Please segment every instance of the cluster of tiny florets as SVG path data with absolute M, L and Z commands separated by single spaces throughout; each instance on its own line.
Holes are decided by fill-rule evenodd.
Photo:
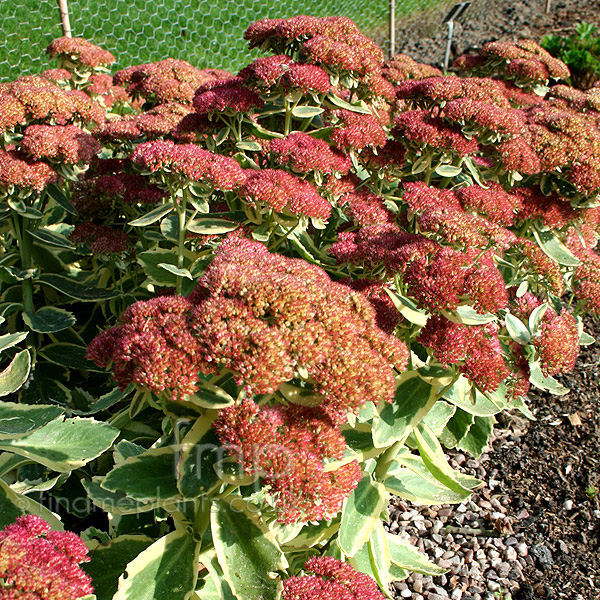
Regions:
M 45 51 L 51 56 L 78 63 L 81 65 L 93 68 L 113 64 L 116 60 L 115 56 L 108 51 L 83 38 L 62 37 L 53 40 Z
M 73 125 L 60 126 L 54 125 L 30 125 L 25 131 L 21 144 L 21 148 L 36 160 L 44 159 L 71 164 L 85 164 L 90 163 L 94 156 L 100 152 L 101 146 L 92 136 Z
M 22 77 L 12 82 L 0 84 L 0 130 L 9 130 L 21 125 L 32 122 L 57 124 L 62 125 L 76 121 L 100 123 L 105 120 L 105 111 L 84 92 L 80 90 L 66 91 L 47 78 L 32 75 Z
M 196 92 L 193 102 L 194 107 L 198 114 L 205 115 L 210 115 L 214 113 L 224 113 L 232 116 L 241 113 L 252 113 L 263 107 L 264 103 L 259 94 L 248 87 L 242 77 L 236 77 L 214 82 L 200 87 Z
M 287 167 L 296 172 L 305 173 L 313 171 L 328 175 L 336 174 L 345 175 L 349 172 L 351 164 L 349 158 L 340 152 L 332 149 L 324 140 L 317 139 L 303 132 L 294 132 L 286 137 L 272 140 L 268 147 L 269 151 L 275 158 L 279 165 Z
M 124 252 L 129 248 L 128 237 L 126 233 L 109 225 L 99 224 L 90 221 L 79 224 L 75 227 L 68 238 L 75 244 L 87 244 L 93 254 L 118 254 Z
M 360 465 L 354 461 L 336 470 L 325 472 L 324 459 L 341 459 L 346 448 L 346 442 L 337 425 L 318 408 L 305 407 L 291 404 L 260 407 L 250 398 L 246 398 L 242 403 L 222 410 L 213 425 L 221 442 L 229 452 L 237 457 L 246 474 L 258 475 L 273 497 L 278 511 L 278 521 L 291 524 L 300 521 L 319 521 L 338 513 L 344 500 L 356 486 L 362 475 Z
M 510 371 L 503 359 L 502 350 L 498 336 L 498 329 L 496 325 L 490 324 L 479 326 L 469 326 L 452 322 L 442 316 L 434 315 L 428 319 L 427 323 L 419 334 L 418 341 L 431 350 L 436 359 L 443 364 L 459 364 L 459 371 L 484 391 L 493 391 L 497 389 L 501 382 L 510 375 Z
M 0 599 L 5 600 L 75 600 L 93 593 L 91 578 L 78 565 L 83 562 L 89 562 L 88 551 L 83 541 L 75 533 L 53 531 L 45 521 L 39 517 L 30 515 L 17 518 L 15 523 L 9 525 L 0 531 Z
M 202 182 L 216 189 L 231 190 L 244 183 L 247 177 L 244 171 L 234 159 L 207 151 L 194 144 L 183 144 L 177 145 L 169 141 L 158 140 L 140 144 L 132 155 L 132 162 L 152 173 L 160 172 L 174 174 L 193 181 Z
M 261 207 L 266 206 L 277 212 L 282 212 L 286 211 L 290 213 L 323 219 L 328 219 L 331 212 L 331 205 L 326 199 L 322 197 L 310 183 L 282 170 L 274 169 L 264 169 L 257 171 L 249 171 L 246 181 L 238 191 L 239 195 L 252 205 Z
M 114 84 L 126 87 L 128 94 L 135 98 L 140 97 L 157 103 L 172 102 L 191 103 L 198 87 L 208 82 L 233 77 L 230 73 L 214 69 L 201 70 L 182 60 L 169 58 L 158 62 L 131 67 L 117 72 L 114 76 Z
M 40 192 L 50 184 L 58 180 L 58 175 L 49 165 L 43 162 L 35 161 L 23 153 L 13 150 L 4 150 L 0 148 L 0 188 L 9 191 L 14 188 L 35 190 L 36 192 Z
M 333 111 L 332 115 L 336 121 L 336 127 L 332 130 L 331 137 L 332 143 L 338 148 L 344 150 L 360 150 L 370 147 L 379 147 L 384 145 L 386 141 L 386 134 L 380 122 L 375 116 L 355 113 L 347 110 L 341 109 L 342 110 Z
M 435 67 L 423 63 L 419 63 L 406 54 L 397 54 L 383 64 L 382 75 L 390 82 L 395 85 L 408 79 L 412 79 L 416 80 L 423 79 L 430 77 L 442 76 L 442 72 Z
M 374 579 L 367 575 L 357 571 L 350 565 L 328 556 L 310 558 L 304 565 L 306 574 L 298 576 L 294 576 L 284 581 L 283 587 L 282 600 L 383 600 L 384 596 L 380 591 Z
M 198 371 L 213 372 L 220 368 L 231 370 L 239 384 L 246 384 L 254 393 L 273 393 L 284 383 L 292 379 L 299 365 L 307 372 L 316 393 L 322 397 L 321 407 L 332 419 L 345 420 L 348 411 L 356 411 L 366 400 L 389 400 L 394 391 L 392 365 L 401 370 L 406 365 L 407 349 L 401 341 L 387 335 L 377 327 L 374 311 L 366 299 L 342 285 L 333 283 L 321 269 L 303 261 L 270 254 L 262 244 L 231 234 L 223 243 L 215 259 L 190 297 L 168 299 L 178 303 L 177 324 L 163 325 L 164 310 L 158 299 L 133 305 L 123 316 L 123 325 L 103 333 L 90 345 L 89 356 L 101 365 L 113 362 L 117 380 L 121 386 L 133 381 L 155 389 L 171 389 L 176 397 L 192 392 Z M 155 356 L 165 357 L 167 351 L 185 355 L 185 359 L 155 361 Z M 139 313 L 151 315 L 142 322 L 132 318 Z M 194 340 L 182 349 L 177 345 L 180 339 Z

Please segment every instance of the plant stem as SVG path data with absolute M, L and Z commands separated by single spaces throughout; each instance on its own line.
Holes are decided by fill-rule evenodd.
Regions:
M 16 213 L 13 213 L 15 228 L 15 233 L 17 237 L 21 262 L 21 268 L 24 270 L 30 270 L 32 267 L 32 259 L 31 257 L 33 244 L 32 239 L 27 233 L 27 227 L 25 222 L 25 218 L 21 219 Z M 23 303 L 25 312 L 34 314 L 35 310 L 33 299 L 33 282 L 30 277 L 21 281 Z
M 186 214 L 187 200 L 187 196 L 186 191 L 184 191 L 181 203 L 176 203 L 177 211 L 179 219 L 178 243 L 177 256 L 177 267 L 181 269 L 183 268 L 184 262 L 185 238 L 187 230 Z M 176 284 L 176 294 L 179 295 L 181 294 L 183 278 L 181 275 L 177 275 Z
M 391 464 L 400 450 L 403 446 L 403 442 L 397 440 L 393 445 L 386 449 L 384 453 L 378 458 L 376 467 L 374 473 L 374 478 L 379 481 L 383 481 Z

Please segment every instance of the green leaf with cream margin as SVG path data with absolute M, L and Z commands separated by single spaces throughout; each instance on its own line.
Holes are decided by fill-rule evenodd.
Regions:
M 31 368 L 31 357 L 29 351 L 25 349 L 16 354 L 9 365 L 0 373 L 0 397 L 8 395 L 17 391 L 27 381 Z
M 27 435 L 16 439 L 0 440 L 0 449 L 18 454 L 58 472 L 68 472 L 83 466 L 100 455 L 111 447 L 120 432 L 106 423 L 90 419 L 73 418 L 63 420 L 58 418 Z
M 438 387 L 423 380 L 415 371 L 403 373 L 399 378 L 394 398 L 392 403 L 383 402 L 379 409 L 380 413 L 373 418 L 373 443 L 376 448 L 386 448 L 395 442 L 404 440 L 429 411 L 436 401 Z
M 115 538 L 104 544 L 99 543 L 96 539 L 87 544 L 90 551 L 91 561 L 81 566 L 92 578 L 94 589 L 97 600 L 111 600 L 117 591 L 119 578 L 125 571 L 128 564 L 153 543 L 152 539 L 143 535 L 124 535 Z
M 338 544 L 346 556 L 351 557 L 366 543 L 376 525 L 388 495 L 382 482 L 374 481 L 371 475 L 366 473 L 356 487 L 344 503 L 338 539 Z
M 39 516 L 49 523 L 52 529 L 62 531 L 63 525 L 56 515 L 47 508 L 26 496 L 15 492 L 0 478 L 0 530 L 8 525 L 13 523 L 17 518 L 26 514 L 31 514 Z
M 226 579 L 236 597 L 245 600 L 275 600 L 283 587 L 277 572 L 287 568 L 288 564 L 273 535 L 252 513 L 251 509 L 243 499 L 238 497 L 229 501 L 221 500 L 214 502 L 211 511 L 211 525 L 213 540 L 219 563 Z
M 404 569 L 411 572 L 415 572 L 427 575 L 437 576 L 446 573 L 447 569 L 442 568 L 429 561 L 428 558 L 409 542 L 401 538 L 397 535 L 391 534 L 386 532 L 386 536 L 391 562 Z
M 114 492 L 121 490 L 130 498 L 139 502 L 163 502 L 183 500 L 177 486 L 176 469 L 179 458 L 180 449 L 178 445 L 158 448 L 153 448 L 135 456 L 130 456 L 113 468 L 107 475 L 100 485 L 105 489 Z
M 62 407 L 49 405 L 31 405 L 0 401 L 0 440 L 20 438 L 44 426 L 62 415 L 64 411 Z
M 128 563 L 125 571 L 118 580 L 118 589 L 112 600 L 187 600 L 194 594 L 198 573 L 198 556 L 199 544 L 193 538 L 191 534 L 184 530 L 177 530 L 159 539 Z

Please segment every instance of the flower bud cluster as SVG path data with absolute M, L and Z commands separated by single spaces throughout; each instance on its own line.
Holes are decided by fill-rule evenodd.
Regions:
M 169 58 L 154 63 L 144 64 L 128 68 L 115 73 L 113 80 L 116 85 L 125 86 L 128 94 L 135 98 L 141 97 L 148 101 L 158 104 L 168 102 L 191 103 L 197 88 L 205 83 L 228 78 L 232 76 L 230 73 L 216 69 L 207 69 L 201 70 L 182 60 Z
M 332 517 L 338 513 L 344 500 L 356 486 L 362 475 L 361 468 L 356 460 L 334 470 L 325 472 L 324 459 L 341 459 L 346 449 L 346 442 L 337 425 L 319 409 L 290 404 L 259 407 L 252 399 L 246 398 L 241 403 L 222 410 L 213 425 L 220 440 L 231 453 L 237 456 L 246 474 L 259 476 L 274 498 L 279 522 L 317 521 Z
M 0 598 L 8 600 L 75 600 L 93 593 L 91 578 L 78 565 L 83 562 L 89 562 L 88 551 L 83 542 L 75 533 L 52 531 L 48 524 L 38 516 L 28 515 L 17 518 L 16 523 L 6 526 L 0 533 Z
M 94 157 L 101 151 L 101 146 L 92 136 L 74 125 L 59 126 L 55 125 L 29 125 L 25 131 L 21 144 L 21 148 L 36 160 L 46 159 L 52 162 L 58 162 L 81 165 L 90 163 Z
M 62 37 L 53 40 L 46 50 L 47 54 L 52 57 L 57 57 L 63 60 L 78 63 L 83 66 L 95 68 L 101 66 L 107 66 L 113 64 L 116 60 L 113 54 L 83 38 Z
M 327 556 L 309 558 L 304 567 L 306 574 L 298 576 L 294 576 L 284 581 L 282 600 L 383 600 L 384 596 L 380 592 L 376 582 L 369 576 L 357 571 L 349 564 Z

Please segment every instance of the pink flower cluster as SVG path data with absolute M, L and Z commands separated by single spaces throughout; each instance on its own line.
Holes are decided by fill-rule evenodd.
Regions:
M 350 159 L 338 151 L 331 149 L 325 140 L 317 139 L 303 132 L 294 132 L 286 137 L 271 140 L 268 147 L 269 151 L 275 158 L 279 166 L 285 166 L 296 172 L 305 173 L 313 171 L 328 175 L 336 174 L 345 175 L 349 172 L 351 165 Z
M 117 60 L 111 53 L 83 38 L 62 37 L 53 40 L 46 50 L 47 54 L 51 56 L 78 63 L 81 65 L 93 68 L 112 64 Z
M 222 368 L 232 370 L 239 385 L 245 384 L 255 393 L 272 393 L 295 376 L 299 366 L 306 370 L 317 394 L 322 395 L 321 408 L 338 423 L 344 421 L 348 411 L 356 411 L 367 400 L 391 399 L 394 387 L 392 365 L 403 370 L 408 356 L 405 344 L 381 331 L 376 325 L 374 312 L 367 300 L 340 284 L 333 283 L 321 269 L 303 261 L 270 254 L 263 245 L 231 234 L 221 246 L 215 259 L 189 298 L 171 297 L 136 303 L 125 312 L 120 326 L 106 331 L 94 340 L 88 350 L 88 357 L 103 366 L 112 362 L 116 379 L 122 387 L 133 381 L 157 392 L 168 389 L 176 399 L 194 391 L 198 371 L 213 373 Z
M 393 84 L 396 85 L 408 79 L 418 80 L 433 77 L 442 76 L 442 71 L 434 67 L 427 64 L 417 62 L 409 56 L 405 54 L 397 54 L 384 63 L 382 70 L 382 75 Z
M 360 479 L 362 474 L 359 462 L 353 461 L 336 470 L 325 472 L 323 459 L 341 459 L 345 451 L 346 442 L 337 425 L 319 409 L 293 405 L 280 405 L 259 407 L 252 399 L 246 398 L 242 403 L 222 410 L 214 423 L 214 427 L 220 440 L 231 453 L 238 457 L 245 473 L 259 476 L 274 497 L 280 522 L 317 521 L 332 517 L 339 512 L 343 501 L 352 491 Z
M 264 103 L 259 94 L 247 86 L 241 76 L 212 82 L 197 88 L 192 104 L 199 115 L 211 115 L 215 113 L 224 113 L 230 116 L 234 116 L 239 113 L 251 113 L 263 107 Z
M 254 171 L 249 171 L 245 183 L 239 188 L 238 193 L 247 203 L 253 206 L 268 207 L 277 212 L 287 212 L 298 215 L 302 215 L 327 220 L 331 212 L 331 205 L 326 199 L 322 197 L 310 183 L 282 170 L 269 169 Z
M 12 130 L 33 121 L 36 122 L 62 125 L 76 121 L 100 123 L 105 120 L 105 111 L 86 94 L 80 90 L 65 91 L 51 81 L 43 77 L 35 76 L 24 76 L 12 82 L 0 84 L 0 131 Z
M 39 193 L 50 184 L 58 180 L 58 175 L 50 166 L 43 162 L 36 162 L 26 155 L 14 150 L 4 150 L 0 148 L 0 187 L 9 192 L 14 187 L 22 189 L 29 189 L 34 190 Z
M 440 150 L 456 152 L 460 156 L 476 153 L 479 148 L 476 138 L 468 139 L 462 134 L 460 127 L 446 123 L 441 117 L 433 117 L 428 111 L 420 110 L 413 110 L 400 113 L 394 120 L 394 129 L 392 133 L 395 139 L 403 142 L 408 146 L 414 146 L 418 149 L 427 145 Z
M 152 173 L 160 172 L 185 178 L 194 181 L 205 183 L 215 189 L 228 190 L 235 189 L 246 181 L 246 173 L 234 159 L 207 151 L 194 144 L 185 144 L 177 145 L 169 141 L 157 140 L 140 144 L 133 153 L 131 158 L 133 163 Z
M 121 86 L 126 86 L 127 93 L 135 98 L 140 97 L 157 104 L 169 102 L 191 103 L 198 87 L 209 82 L 227 79 L 233 76 L 230 73 L 216 69 L 208 69 L 200 70 L 185 61 L 169 58 L 158 62 L 134 66 L 117 72 L 114 76 L 114 84 Z
M 118 254 L 127 251 L 129 247 L 128 238 L 127 234 L 123 231 L 109 225 L 98 224 L 88 221 L 80 224 L 75 227 L 69 236 L 69 238 L 73 243 L 78 244 L 86 243 L 93 254 Z
M 427 323 L 418 336 L 418 341 L 431 350 L 436 359 L 445 365 L 454 364 L 459 364 L 459 370 L 483 391 L 495 391 L 503 380 L 510 376 L 511 372 L 503 360 L 502 350 L 498 336 L 498 327 L 493 324 L 478 326 L 469 326 L 452 322 L 440 315 L 434 315 L 428 319 Z
M 331 141 L 338 148 L 345 151 L 352 150 L 360 151 L 368 147 L 379 147 L 385 144 L 387 137 L 382 125 L 380 121 L 373 115 L 360 114 L 343 109 L 332 111 L 330 118 L 334 121 L 336 125 L 331 134 Z
M 304 568 L 307 573 L 299 576 L 294 576 L 284 581 L 282 600 L 383 600 L 384 596 L 379 590 L 376 582 L 369 576 L 357 571 L 350 565 L 328 556 L 312 557 L 305 563 Z
M 90 560 L 84 543 L 75 533 L 52 531 L 45 521 L 39 517 L 30 515 L 17 518 L 15 523 L 7 526 L 0 533 L 0 600 L 77 600 L 83 596 L 94 593 L 90 577 L 80 568 L 79 564 Z
M 25 131 L 21 144 L 21 148 L 36 160 L 43 159 L 70 164 L 89 164 L 92 160 L 101 150 L 100 144 L 89 134 L 74 125 L 59 126 L 55 125 L 30 125 Z

